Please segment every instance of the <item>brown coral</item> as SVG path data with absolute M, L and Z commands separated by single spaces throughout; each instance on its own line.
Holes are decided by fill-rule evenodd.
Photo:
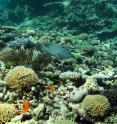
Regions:
M 21 65 L 24 64 L 22 65 L 26 64 L 30 64 L 32 61 L 32 57 L 33 53 L 32 50 L 25 49 L 27 50 L 23 49 L 13 49 L 7 48 L 1 51 L 0 52 L 0 60 L 4 61 L 5 63 L 7 68 L 9 68 L 11 66 Z

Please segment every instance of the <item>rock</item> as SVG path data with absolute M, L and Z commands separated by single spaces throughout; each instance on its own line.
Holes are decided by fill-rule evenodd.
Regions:
M 103 72 L 98 72 L 100 73 L 97 73 L 93 75 L 92 74 L 92 78 L 97 79 L 109 79 L 111 77 L 107 75 L 102 73 Z
M 22 121 L 30 120 L 32 116 L 31 115 L 29 112 L 27 112 L 23 114 L 21 120 Z
M 8 33 L 9 32 L 16 31 L 18 29 L 16 27 L 10 26 L 2 26 L 1 29 Z
M 5 70 L 5 65 L 1 60 L 0 62 L 0 71 L 3 70 Z
M 71 102 L 79 103 L 82 99 L 82 98 L 88 94 L 88 90 L 85 88 L 78 88 L 80 89 L 74 88 L 72 92 L 70 94 L 69 98 Z
M 16 116 L 13 118 L 11 120 L 12 123 L 15 122 L 21 121 L 22 115 L 18 116 Z
M 26 33 L 30 36 L 33 36 L 37 33 L 35 31 L 31 29 L 27 29 Z
M 83 48 L 84 55 L 89 56 L 93 56 L 96 50 L 96 48 L 92 46 L 88 46 Z
M 3 87 L 0 87 L 0 93 L 3 92 Z
M 4 85 L 4 81 L 0 80 L 0 87 L 3 87 Z
M 82 40 L 88 40 L 89 35 L 86 33 L 82 33 L 79 35 L 79 39 Z
M 2 93 L 0 93 L 0 100 L 3 100 L 4 96 L 4 94 Z
M 36 117 L 38 119 L 44 116 L 45 105 L 42 103 L 41 103 L 37 106 L 39 107 L 36 107 L 33 111 L 33 113 Z
M 69 110 L 66 105 L 62 102 L 58 103 L 60 104 L 60 112 L 62 116 L 63 117 L 67 117 L 69 113 Z

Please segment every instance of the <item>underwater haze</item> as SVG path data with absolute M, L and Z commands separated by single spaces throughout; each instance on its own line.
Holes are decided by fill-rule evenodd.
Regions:
M 117 0 L 0 0 L 0 124 L 117 124 Z

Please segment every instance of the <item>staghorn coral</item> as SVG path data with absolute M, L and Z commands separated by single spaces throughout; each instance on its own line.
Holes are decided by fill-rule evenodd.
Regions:
M 110 104 L 108 100 L 105 96 L 99 95 L 87 95 L 84 99 L 81 104 L 81 108 L 85 111 L 85 114 L 86 116 L 95 118 L 96 117 L 103 116 L 107 111 L 108 109 L 109 111 L 110 105 Z
M 32 50 L 25 49 L 27 50 L 23 49 L 13 49 L 7 48 L 3 50 L 0 52 L 0 60 L 4 61 L 6 65 L 6 67 L 14 66 L 18 65 L 29 64 L 31 63 L 33 54 Z
M 12 119 L 15 115 L 17 111 L 15 108 L 16 107 L 14 107 L 10 104 L 6 103 L 2 103 L 1 105 L 0 103 L 0 124 L 4 124 Z
M 23 88 L 26 87 L 28 87 L 37 83 L 38 81 L 38 77 L 34 71 L 32 69 L 24 67 L 25 66 L 16 66 L 16 67 L 9 71 L 6 75 L 5 80 L 4 78 L 6 86 L 14 90 L 19 91 Z

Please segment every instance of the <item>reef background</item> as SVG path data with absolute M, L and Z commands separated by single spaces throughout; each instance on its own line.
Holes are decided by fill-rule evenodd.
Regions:
M 117 0 L 43 0 L 0 0 L 0 124 L 67 124 L 117 124 Z
M 5 23 L 16 24 L 20 24 L 24 21 L 25 22 L 32 19 L 37 18 L 37 22 L 35 25 L 40 22 L 47 23 L 48 27 L 50 24 L 52 28 L 53 26 L 53 30 L 58 27 L 60 28 L 65 27 L 72 30 L 72 29 L 77 31 L 78 32 L 86 32 L 88 33 L 98 31 L 102 31 L 105 33 L 111 33 L 113 34 L 109 37 L 116 34 L 117 24 L 116 20 L 117 20 L 117 4 L 116 0 L 97 0 L 99 1 L 91 0 L 87 0 L 89 1 L 83 0 L 59 0 L 61 1 L 53 0 L 27 0 L 10 0 L 9 2 L 5 2 L 7 3 L 5 9 L 1 9 L 1 13 L 0 22 L 1 24 Z M 41 25 L 37 25 L 40 26 L 41 28 Z M 46 20 L 45 18 L 46 15 Z

